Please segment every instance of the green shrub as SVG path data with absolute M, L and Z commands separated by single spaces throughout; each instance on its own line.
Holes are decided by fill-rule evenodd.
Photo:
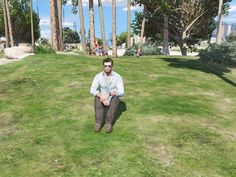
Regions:
M 55 52 L 53 48 L 48 44 L 38 44 L 40 45 L 36 46 L 35 53 L 38 54 L 54 54 Z
M 0 50 L 0 57 L 1 59 L 4 55 L 4 51 L 2 50 Z
M 156 44 L 157 43 L 150 42 L 146 42 L 145 44 L 141 46 L 141 55 L 160 55 L 161 53 L 161 51 Z M 124 55 L 127 56 L 134 56 L 136 53 L 138 47 L 139 46 L 135 45 L 134 46 L 128 49 L 127 50 Z
M 211 44 L 205 49 L 200 50 L 199 54 L 200 58 L 202 61 L 206 61 L 223 64 L 225 65 L 229 65 L 236 64 L 236 42 L 233 42 L 229 43 L 222 43 L 221 45 L 215 44 L 217 43 Z

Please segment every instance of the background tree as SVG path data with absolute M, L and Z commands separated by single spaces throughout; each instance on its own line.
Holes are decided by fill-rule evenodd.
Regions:
M 95 50 L 95 32 L 94 17 L 94 4 L 93 0 L 89 0 L 89 9 L 90 25 L 90 54 L 92 54 L 92 55 L 96 53 Z
M 145 35 L 155 40 L 159 37 L 158 33 L 163 33 L 163 28 L 157 28 L 163 25 L 164 21 L 163 20 L 163 8 L 165 9 L 165 13 L 168 17 L 169 33 L 170 41 L 177 45 L 181 48 L 182 55 L 187 55 L 187 47 L 191 47 L 193 45 L 198 43 L 202 40 L 208 40 L 211 36 L 212 32 L 215 28 L 215 22 L 214 18 L 216 17 L 218 9 L 218 2 L 216 1 L 207 0 L 203 1 L 195 0 L 187 1 L 189 0 L 175 0 L 171 1 L 169 0 L 164 3 L 160 0 L 149 0 L 147 4 L 146 26 Z M 141 25 L 140 18 L 140 13 L 137 17 L 140 19 L 135 18 L 135 23 L 133 26 L 137 29 Z M 224 9 L 227 9 L 228 3 L 232 0 L 224 0 Z
M 130 48 L 131 46 L 131 0 L 127 0 L 127 48 Z
M 103 49 L 106 50 L 107 50 L 106 41 L 105 31 L 104 22 L 103 12 L 102 5 L 102 1 L 100 0 L 98 0 L 98 4 L 99 12 L 100 22 L 101 34 L 103 42 L 102 46 L 103 44 Z
M 0 24 L 3 24 L 4 26 L 6 42 L 6 47 L 9 47 L 10 46 L 9 35 L 9 31 L 7 17 L 6 8 L 5 4 L 5 0 L 3 0 L 2 5 L 3 9 L 2 7 L 3 13 L 2 11 L 3 15 L 3 21 L 1 17 L 0 19 Z M 3 33 L 3 31 L 1 35 L 5 35 Z
M 117 51 L 116 36 L 116 0 L 112 0 L 112 55 L 113 57 L 117 57 Z
M 80 31 L 82 42 L 82 47 L 85 52 L 86 50 L 86 46 L 85 31 L 84 22 L 83 7 L 82 0 L 79 0 L 79 9 L 80 23 Z
M 12 24 L 10 12 L 9 7 L 9 1 L 7 0 L 3 0 L 5 1 L 4 5 L 5 3 L 6 14 L 8 27 L 10 40 L 11 47 L 15 46 L 14 45 L 14 41 L 12 28 Z
M 82 0 L 72 0 L 72 7 L 73 5 L 72 12 L 73 14 L 77 14 L 79 11 L 80 25 L 80 32 L 82 44 L 82 48 L 85 53 L 86 51 L 86 40 L 85 35 L 84 20 L 83 9 Z
M 15 45 L 16 44 L 23 42 L 30 43 L 32 42 L 31 35 L 31 29 L 30 10 L 29 1 L 27 0 L 21 0 L 21 2 L 18 0 L 11 0 L 9 1 L 11 5 L 9 8 L 10 16 L 12 25 L 12 31 L 14 38 Z M 34 34 L 34 39 L 36 42 L 40 36 L 39 18 L 36 12 L 32 11 L 33 22 Z M 3 9 L 0 9 L 0 34 L 5 35 L 5 30 Z
M 32 0 L 30 0 L 30 14 L 31 28 L 31 39 L 32 43 L 31 41 L 33 52 L 35 51 L 35 46 L 34 35 L 33 20 L 33 11 Z
M 118 46 L 124 44 L 122 43 L 126 43 L 128 37 L 126 36 L 128 36 L 128 32 L 123 32 L 121 33 L 119 34 L 121 35 L 117 35 L 116 40 Z M 133 36 L 131 33 L 130 36 Z
M 66 28 L 63 28 L 63 31 L 64 41 L 62 42 L 67 43 L 80 43 L 80 39 L 79 35 L 77 31 L 74 31 L 68 27 L 64 27 Z
M 165 14 L 163 14 L 164 21 L 163 30 L 163 47 L 162 54 L 165 55 L 169 55 L 169 33 L 168 20 L 168 16 Z
M 52 46 L 55 51 L 59 51 L 60 49 L 60 32 L 59 27 L 60 29 L 59 25 L 58 10 L 58 5 L 57 0 L 50 0 L 50 18 L 51 34 L 51 38 Z
M 221 33 L 222 23 L 222 12 L 223 0 L 219 0 L 218 12 L 217 31 L 216 42 L 217 44 L 221 44 L 221 40 L 222 36 L 221 38 L 222 31 Z

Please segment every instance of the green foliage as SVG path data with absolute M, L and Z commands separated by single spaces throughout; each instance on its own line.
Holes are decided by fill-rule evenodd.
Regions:
M 141 55 L 147 56 L 150 55 L 161 55 L 161 49 L 159 49 L 156 43 L 152 42 L 148 41 L 150 42 L 147 42 L 143 45 L 141 47 Z M 127 56 L 134 56 L 136 53 L 138 47 L 139 46 L 135 45 L 134 46 L 128 49 L 127 50 L 124 55 Z
M 117 45 L 123 45 L 121 44 L 126 43 L 127 37 L 127 32 L 121 32 L 123 33 L 119 33 L 121 34 L 116 37 Z M 133 35 L 134 34 L 131 34 L 131 38 Z
M 16 0 L 9 0 L 9 7 L 12 25 L 13 34 L 14 40 L 17 43 L 24 42 L 31 43 L 31 32 L 30 13 L 30 9 L 28 0 L 20 0 L 22 1 Z M 40 31 L 39 22 L 40 20 L 38 15 L 33 9 L 33 16 L 34 32 L 34 36 L 36 42 L 40 36 Z M 4 24 L 3 10 L 4 9 L 0 8 L 0 35 L 5 35 Z M 1 6 L 2 8 L 2 3 Z
M 145 1 L 141 0 L 135 0 L 136 3 L 141 4 L 145 4 L 147 8 L 146 18 L 145 23 L 145 36 L 150 38 L 154 41 L 158 42 L 162 40 L 163 32 L 164 18 L 164 14 L 168 17 L 169 33 L 169 41 L 181 47 L 185 46 L 186 43 L 188 47 L 193 46 L 201 41 L 210 39 L 212 33 L 216 26 L 215 22 L 215 18 L 218 12 L 218 1 L 207 0 L 203 1 L 188 1 L 184 0 L 174 1 L 152 0 Z M 135 18 L 132 23 L 132 27 L 135 34 L 139 34 L 140 32 L 143 15 L 142 12 L 138 12 L 135 14 Z M 228 10 L 230 0 L 224 0 L 223 14 L 227 14 L 227 8 Z M 205 13 L 198 13 L 203 12 Z
M 74 31 L 68 27 L 64 27 L 63 29 L 64 43 L 78 43 L 80 42 L 80 38 L 78 32 L 76 31 Z
M 232 32 L 228 37 L 227 35 L 227 42 L 231 42 L 236 41 L 236 32 Z
M 54 54 L 55 52 L 51 46 L 52 45 L 50 45 L 46 43 L 43 43 L 39 44 L 37 47 L 36 45 L 35 52 L 37 54 Z
M 4 51 L 2 50 L 0 50 L 0 58 L 4 56 Z
M 226 65 L 232 65 L 236 64 L 236 42 L 232 42 L 230 43 L 223 43 L 220 45 L 219 45 L 215 43 L 211 44 L 205 49 L 200 50 L 199 55 L 201 59 L 201 60 L 206 61 L 218 63 Z

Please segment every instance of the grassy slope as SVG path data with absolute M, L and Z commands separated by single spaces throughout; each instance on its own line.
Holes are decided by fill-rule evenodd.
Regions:
M 121 74 L 124 78 L 126 94 L 122 99 L 122 104 L 120 110 L 121 115 L 117 121 L 112 134 L 106 134 L 103 130 L 99 133 L 93 133 L 94 118 L 93 105 L 93 97 L 89 95 L 89 91 L 92 79 L 101 69 L 101 59 L 97 59 L 74 56 L 52 55 L 36 55 L 19 62 L 0 66 L 0 176 L 35 176 L 39 177 L 54 176 L 138 176 L 236 176 L 236 91 L 235 87 L 236 75 L 223 68 L 210 69 L 213 66 L 205 66 L 192 58 L 180 59 L 155 57 L 135 58 L 124 58 L 116 59 L 114 70 Z

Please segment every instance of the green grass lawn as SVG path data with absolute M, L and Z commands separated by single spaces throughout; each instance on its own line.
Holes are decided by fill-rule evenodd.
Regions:
M 236 70 L 229 70 L 218 66 L 202 64 L 195 58 L 180 58 L 159 56 L 135 58 L 123 58 L 115 59 L 114 70 L 123 76 L 126 92 L 119 109 L 119 117 L 111 134 L 106 134 L 103 129 L 100 133 L 95 133 L 93 129 L 94 125 L 93 98 L 89 93 L 90 88 L 93 77 L 102 69 L 102 58 L 89 58 L 77 56 L 55 55 L 35 55 L 18 62 L 0 66 L 0 177 L 42 177 L 51 176 L 60 177 L 96 176 L 109 177 L 114 176 L 121 177 L 142 176 L 151 177 L 155 176 L 166 177 L 221 177 L 236 176 Z

